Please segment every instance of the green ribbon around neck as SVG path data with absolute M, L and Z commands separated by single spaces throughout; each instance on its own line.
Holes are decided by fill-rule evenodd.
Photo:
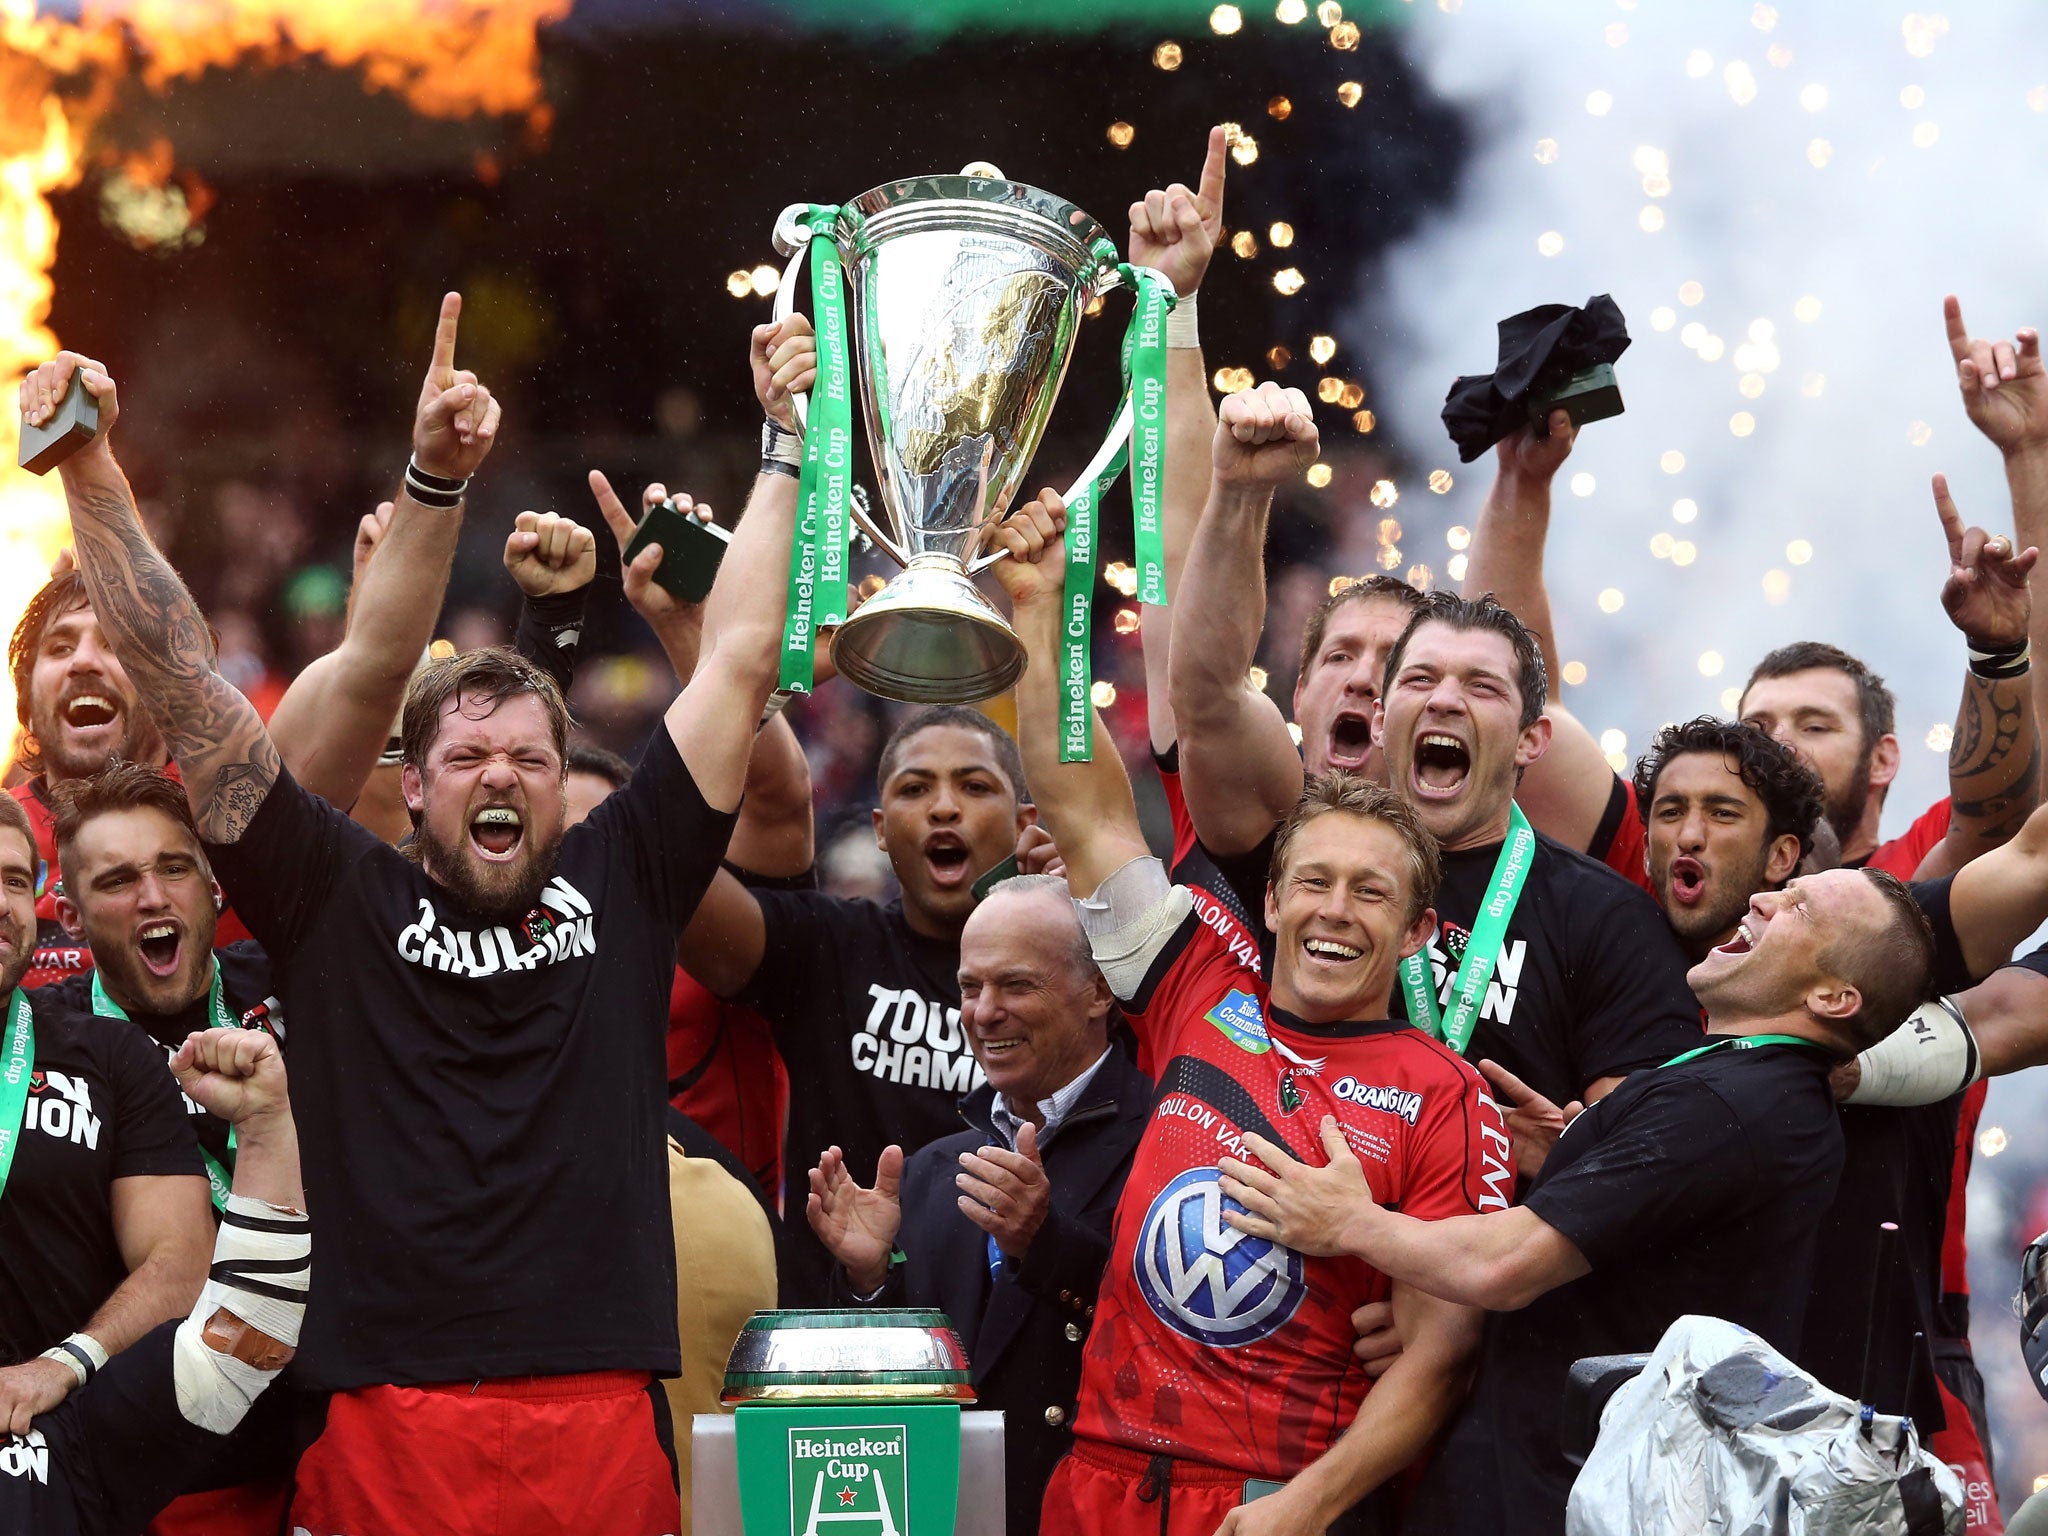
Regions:
M 4 1195 L 13 1160 L 24 1128 L 26 1108 L 34 1066 L 34 1042 L 32 1013 L 26 993 L 17 986 L 12 993 L 9 1007 L 4 1058 L 0 1058 L 0 1195 Z
M 225 1164 L 202 1145 L 200 1151 L 205 1164 L 213 1203 L 217 1210 L 225 1210 L 232 1183 L 231 1164 L 237 1140 L 231 1124 L 228 1136 L 229 1164 Z M 240 1022 L 225 1006 L 220 964 L 215 958 L 209 991 L 208 1016 L 211 1028 L 240 1028 Z M 129 1021 L 129 1014 L 105 991 L 99 971 L 95 970 L 92 977 L 91 992 L 92 1009 L 96 1016 Z M 0 1117 L 5 1115 L 5 1101 L 0 1099 Z
M 1828 1050 L 1821 1043 L 1801 1037 L 1778 1033 L 1765 1033 L 1753 1035 L 1724 1037 L 1682 1053 L 1660 1064 L 1660 1068 L 1675 1066 L 1709 1054 L 1728 1049 L 1743 1050 L 1769 1045 L 1797 1046 L 1822 1051 Z
M 840 211 L 836 205 L 812 205 L 805 221 L 812 232 L 808 245 L 812 282 L 812 316 L 818 352 L 817 379 L 810 392 L 789 577 L 788 605 L 778 686 L 783 691 L 809 693 L 814 681 L 814 654 L 819 630 L 842 624 L 845 618 L 849 507 L 852 483 L 852 418 L 850 357 L 845 310 L 844 274 L 832 231 Z
M 1503 945 L 1509 923 L 1530 870 L 1536 848 L 1536 835 L 1519 807 L 1511 802 L 1508 833 L 1498 856 L 1487 891 L 1471 928 L 1462 963 L 1453 977 L 1449 1013 L 1441 1012 L 1427 947 L 1401 962 L 1400 978 L 1410 1023 L 1429 1032 L 1463 1057 L 1466 1052 Z

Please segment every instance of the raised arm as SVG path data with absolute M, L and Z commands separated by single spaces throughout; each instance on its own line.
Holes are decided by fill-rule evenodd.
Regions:
M 2002 453 L 2011 499 L 2017 547 L 2048 548 L 2048 367 L 2044 367 L 2037 330 L 2021 327 L 2011 340 L 1972 337 L 1965 324 L 1956 296 L 1943 301 L 1946 330 L 1965 414 Z M 2028 632 L 2035 650 L 2048 655 L 2048 601 L 2033 605 Z M 2048 669 L 2036 668 L 2031 676 L 2035 719 L 2048 718 Z
M 1095 748 L 1090 763 L 1062 763 L 1059 759 L 1059 645 L 1063 614 L 1065 507 L 1059 495 L 1048 487 L 1039 499 L 1012 513 L 995 532 L 994 542 L 1012 555 L 993 566 L 1012 601 L 1014 627 L 1026 650 L 1026 667 L 1016 689 L 1019 746 L 1040 819 L 1059 849 L 1073 894 L 1088 897 L 1119 867 L 1150 854 L 1140 826 L 1134 796 L 1120 755 L 1099 713 L 1094 716 Z
M 731 811 L 740 803 L 756 728 L 775 681 L 782 643 L 798 481 L 781 473 L 760 473 L 706 604 L 702 651 L 695 672 L 665 716 L 666 726 L 695 782 L 712 808 Z M 786 321 L 755 329 L 753 346 L 767 352 L 782 391 L 806 389 L 816 372 L 816 348 L 807 325 Z
M 1130 208 L 1129 258 L 1134 265 L 1156 268 L 1172 281 L 1180 301 L 1167 323 L 1166 465 L 1162 497 L 1162 533 L 1169 600 L 1178 594 L 1190 544 L 1210 487 L 1210 442 L 1216 422 L 1196 322 L 1197 292 L 1221 233 L 1228 149 L 1227 132 L 1220 126 L 1211 128 L 1197 191 L 1179 183 L 1149 193 Z M 1178 738 L 1169 696 L 1169 647 L 1172 603 L 1142 610 L 1141 644 L 1145 666 L 1148 724 L 1154 752 L 1166 752 Z
M 1225 399 L 1211 446 L 1211 484 L 1189 551 L 1175 605 L 1177 639 L 1169 660 L 1169 696 L 1181 747 L 1181 773 L 1190 816 L 1205 845 L 1220 855 L 1243 853 L 1257 847 L 1300 798 L 1303 765 L 1277 705 L 1249 681 L 1265 619 L 1264 543 L 1274 488 L 1299 476 L 1316 457 L 1318 440 L 1311 412 L 1302 393 L 1269 384 Z
M 1523 428 L 1497 444 L 1495 479 L 1480 509 L 1462 590 L 1471 597 L 1490 591 L 1537 636 L 1551 684 L 1552 702 L 1546 712 L 1553 722 L 1551 745 L 1525 773 L 1515 798 L 1537 829 L 1577 850 L 1591 847 L 1611 797 L 1615 777 L 1591 732 L 1556 699 L 1563 671 L 1543 569 L 1555 476 L 1573 449 L 1576 431 L 1566 410 L 1551 412 L 1548 437 L 1536 437 L 1532 427 Z
M 30 374 L 20 388 L 23 419 L 40 424 L 54 414 L 75 369 L 82 369 L 86 389 L 99 404 L 100 435 L 60 467 L 72 520 L 74 552 L 96 615 L 176 761 L 202 837 L 213 843 L 237 842 L 279 775 L 280 755 L 252 705 L 217 672 L 209 631 L 199 609 L 177 574 L 149 539 L 140 521 L 130 487 L 111 451 L 110 438 L 119 414 L 115 385 L 101 364 L 65 351 Z
M 1916 874 L 1929 879 L 1955 871 L 2011 838 L 2039 801 L 2040 765 L 2031 679 L 2025 656 L 2031 619 L 2027 577 L 2039 559 L 2035 547 L 2015 553 L 2011 539 L 1965 527 L 1941 475 L 1933 480 L 1934 498 L 1948 544 L 1951 570 L 1941 592 L 1942 605 L 1972 651 L 1949 755 L 1951 822 L 1944 839 L 1926 854 Z
M 401 488 L 376 545 L 353 588 L 347 628 L 340 646 L 303 669 L 280 702 L 268 727 L 285 764 L 303 787 L 344 808 L 354 803 L 384 747 L 403 695 L 439 614 L 462 523 L 463 505 L 425 506 Z M 428 475 L 463 482 L 475 473 L 497 438 L 501 407 L 472 372 L 454 367 L 460 294 L 443 297 L 433 350 L 413 424 L 412 461 Z M 452 395 L 457 407 L 451 415 L 442 404 Z

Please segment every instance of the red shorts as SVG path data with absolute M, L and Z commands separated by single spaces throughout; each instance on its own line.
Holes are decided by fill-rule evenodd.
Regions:
M 429 1386 L 372 1386 L 332 1396 L 324 1430 L 300 1459 L 290 1523 L 313 1536 L 587 1536 L 671 1536 L 681 1523 L 678 1488 L 646 1373 L 613 1371 Z
M 1058 1462 L 1049 1480 L 1041 1512 L 1041 1531 L 1083 1536 L 1213 1536 L 1230 1512 L 1241 1504 L 1246 1474 L 1177 1459 L 1157 1458 L 1097 1441 L 1077 1439 L 1071 1452 Z M 1171 1474 L 1156 1480 L 1150 1474 L 1155 1462 Z
M 275 1480 L 183 1495 L 164 1508 L 146 1527 L 145 1536 L 274 1536 L 282 1526 L 291 1491 L 288 1479 Z
M 2001 1536 L 2004 1529 L 1986 1453 L 1977 1433 L 1975 1421 L 1964 1402 L 1951 1391 L 1947 1381 L 1937 1382 L 1948 1426 L 1929 1437 L 1929 1448 L 1954 1471 L 1965 1489 L 1965 1529 L 1968 1536 Z

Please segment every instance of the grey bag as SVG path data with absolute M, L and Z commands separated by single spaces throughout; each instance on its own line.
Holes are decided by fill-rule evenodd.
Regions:
M 1859 1404 L 1816 1383 L 1760 1337 L 1720 1319 L 1687 1315 L 1670 1326 L 1640 1375 L 1617 1390 L 1602 1413 L 1599 1438 L 1569 1495 L 1567 1536 L 1659 1536 L 1679 1532 L 1737 1536 L 1965 1536 L 1964 1493 L 1953 1471 L 1922 1447 L 1909 1419 L 1873 1414 L 1867 1436 Z

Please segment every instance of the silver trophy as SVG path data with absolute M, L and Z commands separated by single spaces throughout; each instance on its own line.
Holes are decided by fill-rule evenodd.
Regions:
M 905 569 L 838 628 L 831 653 L 838 672 L 872 694 L 908 702 L 973 702 L 1005 691 L 1024 670 L 1024 650 L 1008 623 L 970 579 L 1003 554 L 985 551 L 991 531 L 1007 512 L 1049 420 L 1087 304 L 1119 285 L 1115 252 L 1096 220 L 1056 195 L 1003 179 L 993 166 L 973 165 L 957 176 L 931 176 L 887 183 L 843 205 L 831 232 L 846 272 L 851 348 L 885 512 L 882 526 L 854 499 L 852 518 Z M 802 204 L 784 210 L 773 233 L 777 251 L 790 258 L 774 304 L 778 321 L 791 313 L 809 229 Z M 1068 500 L 1101 473 L 1131 429 L 1128 405 Z

